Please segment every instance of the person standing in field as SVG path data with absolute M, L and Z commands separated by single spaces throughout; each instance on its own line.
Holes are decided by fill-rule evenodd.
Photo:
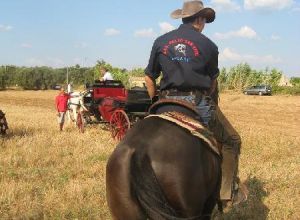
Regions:
M 113 80 L 113 76 L 112 75 L 108 70 L 106 67 L 102 66 L 101 65 L 100 70 L 101 81 Z
M 212 23 L 215 19 L 215 11 L 210 8 L 204 8 L 202 1 L 185 1 L 182 9 L 175 10 L 170 16 L 175 19 L 182 19 L 182 23 L 179 28 L 157 38 L 154 43 L 147 68 L 145 70 L 145 79 L 149 95 L 152 99 L 156 94 L 156 84 L 155 80 L 162 74 L 162 78 L 160 82 L 160 98 L 183 100 L 193 105 L 197 111 L 199 116 L 200 122 L 211 130 L 219 143 L 222 144 L 222 154 L 223 158 L 222 167 L 222 180 L 220 198 L 225 207 L 238 204 L 247 199 L 247 192 L 244 187 L 240 182 L 238 176 L 238 168 L 241 143 L 241 139 L 238 133 L 223 114 L 217 105 L 217 78 L 219 74 L 218 61 L 218 47 L 208 38 L 202 33 L 206 23 Z
M 69 95 L 65 93 L 65 92 L 64 88 L 61 88 L 58 95 L 56 96 L 55 101 L 55 105 L 56 107 L 58 120 L 59 126 L 60 131 L 64 130 L 63 129 L 65 118 L 66 113 L 68 108 L 68 103 Z

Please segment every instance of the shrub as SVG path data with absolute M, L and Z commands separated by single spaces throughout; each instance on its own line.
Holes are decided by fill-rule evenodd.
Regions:
M 289 95 L 300 95 L 300 87 L 287 87 L 279 86 L 277 87 L 273 87 L 272 89 L 272 93 L 274 94 Z

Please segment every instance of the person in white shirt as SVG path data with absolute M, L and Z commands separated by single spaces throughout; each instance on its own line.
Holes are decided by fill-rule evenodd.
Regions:
M 69 83 L 67 86 L 67 92 L 68 94 L 73 93 L 73 88 L 72 83 Z
M 102 66 L 101 68 L 100 66 L 101 79 L 102 81 L 113 80 L 113 76 L 112 75 L 108 70 L 107 68 Z

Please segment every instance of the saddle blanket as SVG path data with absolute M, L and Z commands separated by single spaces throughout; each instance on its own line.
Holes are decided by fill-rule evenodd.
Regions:
M 177 112 L 164 112 L 166 113 L 158 114 L 152 114 L 146 117 L 146 118 L 153 117 L 158 117 L 174 123 L 187 130 L 191 132 L 192 135 L 197 137 L 199 138 L 208 144 L 212 151 L 216 153 L 219 156 L 221 156 L 220 150 L 218 146 L 217 142 L 212 133 L 198 121 L 191 118 L 181 113 Z

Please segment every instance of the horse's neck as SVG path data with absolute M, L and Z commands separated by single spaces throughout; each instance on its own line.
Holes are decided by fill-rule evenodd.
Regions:
M 82 94 L 79 92 L 72 92 L 70 95 L 70 100 L 69 98 L 70 103 L 75 104 L 81 104 L 83 100 L 83 94 Z
M 71 91 L 70 96 L 80 96 L 82 94 L 79 92 L 72 92 Z

